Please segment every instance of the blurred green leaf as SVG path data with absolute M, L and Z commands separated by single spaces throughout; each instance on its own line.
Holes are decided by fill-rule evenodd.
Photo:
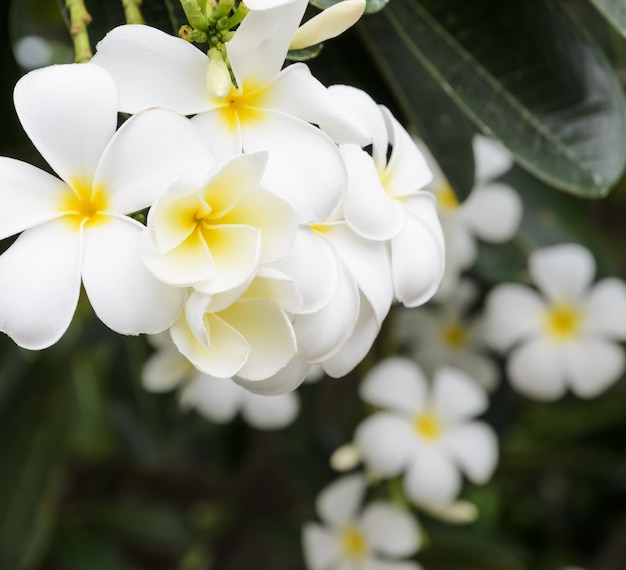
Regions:
M 58 374 L 51 373 L 60 362 L 47 358 L 40 358 L 33 363 L 20 378 L 24 384 L 33 383 L 37 386 L 21 392 L 19 398 L 14 399 L 12 407 L 2 415 L 3 444 L 0 450 L 0 527 L 0 568 L 15 569 L 35 568 L 45 552 L 63 487 L 63 439 L 68 411 L 68 383 Z
M 290 50 L 287 55 L 287 59 L 293 61 L 306 61 L 318 56 L 323 48 L 323 46 L 321 43 L 301 49 L 295 50 Z
M 591 3 L 600 11 L 610 24 L 614 26 L 622 35 L 626 36 L 626 4 L 621 0 L 590 0 Z
M 472 145 L 473 127 L 468 119 L 439 84 L 413 55 L 409 47 L 389 20 L 381 15 L 366 17 L 361 20 L 358 27 L 365 45 L 409 121 L 416 126 L 419 134 L 436 160 L 460 200 L 466 199 L 474 184 L 474 159 Z M 406 71 L 410 64 L 410 72 Z
M 623 171 L 626 158 L 626 106 L 618 79 L 604 56 L 583 32 L 554 4 L 545 0 L 505 3 L 494 0 L 479 0 L 469 3 L 463 0 L 395 0 L 377 17 L 387 19 L 404 42 L 415 60 L 420 61 L 443 86 L 457 103 L 480 128 L 495 135 L 513 152 L 519 162 L 539 177 L 558 188 L 583 196 L 594 197 L 604 195 Z M 413 71 L 413 60 L 404 60 L 407 75 Z

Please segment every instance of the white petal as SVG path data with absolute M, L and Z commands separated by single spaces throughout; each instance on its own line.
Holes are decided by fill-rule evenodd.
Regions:
M 349 113 L 342 106 L 324 85 L 311 75 L 309 68 L 301 63 L 286 66 L 272 83 L 272 91 L 271 102 L 272 108 L 300 118 L 316 125 L 332 138 L 336 143 L 353 143 L 361 145 L 368 145 L 371 141 L 371 137 L 365 126 Z
M 367 403 L 411 415 L 423 409 L 426 403 L 427 381 L 423 373 L 417 364 L 408 358 L 400 357 L 391 357 L 381 361 L 373 367 L 363 379 L 359 391 L 360 397 Z
M 306 0 L 296 0 L 268 10 L 252 10 L 246 17 L 237 30 L 234 36 L 226 45 L 226 49 L 234 75 L 239 85 L 246 84 L 263 84 L 277 75 L 283 65 L 289 46 L 301 20 L 307 5 Z
M 340 261 L 334 249 L 327 240 L 322 238 L 308 227 L 302 227 L 297 233 L 291 250 L 278 262 L 273 265 L 291 278 L 302 298 L 302 306 L 299 312 L 305 314 L 315 313 L 329 304 L 337 294 L 341 272 Z
M 588 249 L 576 244 L 564 244 L 535 250 L 529 257 L 529 271 L 538 288 L 542 291 L 552 300 L 557 302 L 570 301 L 575 301 L 585 292 L 592 282 L 595 272 L 595 261 Z
M 585 301 L 583 310 L 585 317 L 582 325 L 584 333 L 612 337 L 622 340 L 626 339 L 626 285 L 622 280 L 615 278 L 605 278 L 594 285 Z
M 503 242 L 511 239 L 518 229 L 522 218 L 523 208 L 519 195 L 509 186 L 499 183 L 493 183 L 487 186 L 475 188 L 460 207 L 460 212 L 468 226 L 475 235 L 488 242 Z
M 424 447 L 416 462 L 409 468 L 404 477 L 404 489 L 407 496 L 416 503 L 428 505 L 440 505 L 449 503 L 457 497 L 461 487 L 461 476 L 449 457 L 440 449 L 432 447 Z
M 382 171 L 386 164 L 389 140 L 386 122 L 381 109 L 365 91 L 346 85 L 333 85 L 327 89 L 343 107 L 346 114 L 354 118 L 357 123 L 362 126 L 372 139 L 372 152 L 374 162 L 378 170 Z
M 239 377 L 249 380 L 262 380 L 274 375 L 281 369 L 295 356 L 296 350 L 295 336 L 290 321 L 275 301 L 256 299 L 242 299 L 219 313 L 220 318 L 224 319 L 243 336 L 250 348 L 250 352 L 247 361 L 237 373 Z
M 165 107 L 189 116 L 209 109 L 209 96 L 206 81 L 209 60 L 202 52 L 189 42 L 151 27 L 143 25 L 123 25 L 112 30 L 97 45 L 97 51 L 91 62 L 105 69 L 114 78 L 119 97 L 119 111 L 133 113 L 152 107 Z
M 295 117 L 278 112 L 269 110 L 264 112 L 265 120 L 242 125 L 242 135 L 243 147 L 246 153 L 262 150 L 269 151 L 268 163 L 262 183 L 265 188 L 288 201 L 298 212 L 301 222 L 324 221 L 333 211 L 343 196 L 347 182 L 347 176 L 344 164 L 338 149 L 331 139 L 317 128 Z
M 341 544 L 337 534 L 328 530 L 317 524 L 309 523 L 303 526 L 302 539 L 303 553 L 306 566 L 308 570 L 328 570 L 335 567 L 340 563 L 341 557 Z
M 508 350 L 514 344 L 521 341 L 541 334 L 546 307 L 544 303 L 534 290 L 524 286 L 515 284 L 504 284 L 493 289 L 487 298 L 485 308 L 485 340 L 491 346 L 499 350 Z
M 108 216 L 105 222 L 85 226 L 85 250 L 82 274 L 84 286 L 88 297 L 97 315 L 108 327 L 121 334 L 157 333 L 163 331 L 173 323 L 182 309 L 185 298 L 184 290 L 173 288 L 157 280 L 144 265 L 139 256 L 138 239 L 143 226 L 129 218 Z
M 444 266 L 444 248 L 443 237 L 436 212 L 433 196 L 427 192 L 410 197 L 410 210 L 403 230 L 391 240 L 391 264 L 395 295 L 400 302 L 408 307 L 415 307 L 429 300 L 435 292 L 443 276 Z
M 363 475 L 358 473 L 341 477 L 335 480 L 325 487 L 319 494 L 316 500 L 316 509 L 322 521 L 335 526 L 342 526 L 353 521 L 357 514 L 367 487 L 367 483 Z
M 294 36 L 290 45 L 290 49 L 295 50 L 309 47 L 335 37 L 339 35 L 356 23 L 362 15 L 366 5 L 365 0 L 345 0 L 333 5 L 331 5 L 299 27 Z
M 385 412 L 379 412 L 367 418 L 358 425 L 355 431 L 355 442 L 361 451 L 365 464 L 377 474 L 383 477 L 394 477 L 405 469 L 411 453 L 413 435 L 408 421 L 400 416 Z
M 393 288 L 389 266 L 389 255 L 385 244 L 364 239 L 356 235 L 344 223 L 336 223 L 329 227 L 324 235 L 333 245 L 355 280 L 357 285 L 371 304 L 380 325 L 389 311 L 393 297 Z
M 5 157 L 0 157 L 0 202 L 2 206 L 0 210 L 0 240 L 27 229 L 60 216 L 59 206 L 63 195 L 70 190 L 64 182 L 42 170 L 24 162 Z
M 498 141 L 486 137 L 481 135 L 474 135 L 472 142 L 475 160 L 475 179 L 480 182 L 495 179 L 510 169 L 513 163 L 512 157 L 508 150 Z
M 447 425 L 463 421 L 482 413 L 487 409 L 488 403 L 487 396 L 482 388 L 464 372 L 450 367 L 442 367 L 437 370 L 433 379 L 433 405 L 437 414 Z
M 381 107 L 385 118 L 390 136 L 390 143 L 393 149 L 384 173 L 386 191 L 392 196 L 397 197 L 411 195 L 422 189 L 432 180 L 433 176 L 424 156 L 411 137 L 390 112 L 387 108 Z
M 226 160 L 242 152 L 242 141 L 239 127 L 232 129 L 224 120 L 222 111 L 219 109 L 209 111 L 205 112 L 192 117 L 191 121 L 206 145 L 210 150 L 212 155 L 218 160 Z
M 233 380 L 250 392 L 257 394 L 271 396 L 285 393 L 295 389 L 304 381 L 311 366 L 306 364 L 295 356 L 291 361 L 275 374 L 262 380 L 254 381 L 246 380 L 236 377 Z
M 201 374 L 196 374 L 193 379 L 184 386 L 180 394 L 180 402 L 183 407 L 194 409 L 207 419 L 215 423 L 222 424 L 227 423 L 233 420 L 242 404 L 244 391 L 229 379 L 213 377 Z
M 488 481 L 492 475 L 498 460 L 498 442 L 494 432 L 488 425 L 481 422 L 473 422 L 457 427 L 445 434 L 442 444 L 454 458 L 462 470 L 473 483 L 482 484 Z
M 396 561 L 376 560 L 372 560 L 368 562 L 367 570 L 423 570 L 421 566 L 415 562 L 409 561 Z
M 381 183 L 378 173 L 371 157 L 357 145 L 343 145 L 341 149 L 348 173 L 348 184 L 343 206 L 344 215 L 350 227 L 362 237 L 372 240 L 387 240 L 398 234 L 401 230 L 405 221 L 406 214 L 401 206 L 397 201 L 390 199 Z
M 446 254 L 446 266 L 452 266 L 451 271 L 466 269 L 473 265 L 477 256 L 477 248 L 476 241 L 459 212 L 449 213 L 444 211 L 440 213 L 442 228 L 445 240 Z
M 380 323 L 368 300 L 361 293 L 359 316 L 352 334 L 339 351 L 323 363 L 323 369 L 329 376 L 337 378 L 344 376 L 354 369 L 363 359 L 367 354 L 375 341 L 380 330 Z
M 244 395 L 242 415 L 246 422 L 257 429 L 270 430 L 281 429 L 293 423 L 299 413 L 300 405 L 299 399 L 297 393 L 292 392 L 271 396 L 254 394 L 247 392 Z
M 343 268 L 340 278 L 338 291 L 334 299 L 325 307 L 314 313 L 295 315 L 293 323 L 295 332 L 297 337 L 298 355 L 304 362 L 311 364 L 323 362 L 338 352 L 351 335 L 358 320 L 359 312 L 359 292 L 351 275 Z
M 377 501 L 369 504 L 364 510 L 361 520 L 363 530 L 368 542 L 377 553 L 381 553 L 392 558 L 402 558 L 411 556 L 419 549 L 421 542 L 420 531 L 416 520 L 408 510 L 400 508 L 385 501 Z
M 120 213 L 127 214 L 146 208 L 191 166 L 197 163 L 211 165 L 212 157 L 189 120 L 175 112 L 162 109 L 151 109 L 131 117 L 115 134 L 103 154 L 94 177 L 94 187 L 104 186 L 108 201 L 108 210 Z
M 58 175 L 67 182 L 90 183 L 104 149 L 115 132 L 117 119 L 117 94 L 112 78 L 99 67 L 89 64 L 69 64 L 51 66 L 32 71 L 20 79 L 16 85 L 14 95 L 16 111 L 24 129 L 42 155 Z
M 554 400 L 562 396 L 566 389 L 565 367 L 559 355 L 557 346 L 547 340 L 540 339 L 529 342 L 515 349 L 511 352 L 507 366 L 507 371 L 511 385 L 519 392 L 529 397 L 541 400 Z
M 564 347 L 564 363 L 572 391 L 579 397 L 590 398 L 597 396 L 618 380 L 624 371 L 625 363 L 623 348 L 617 344 L 600 339 L 582 339 L 578 342 L 574 342 Z
M 491 391 L 496 388 L 499 378 L 499 371 L 496 365 L 496 361 L 492 357 L 484 355 L 478 352 L 468 351 L 459 351 L 450 355 L 449 364 L 453 366 L 457 367 L 465 372 L 482 387 L 488 391 Z
M 194 335 L 183 315 L 171 327 L 172 338 L 178 349 L 203 373 L 220 378 L 232 378 L 246 362 L 250 349 L 242 335 L 214 314 L 208 314 L 206 318 L 210 347 L 205 346 Z
M 6 333 L 21 347 L 36 350 L 43 349 L 57 342 L 68 328 L 77 305 L 80 291 L 80 270 L 82 259 L 82 236 L 70 225 L 61 220 L 54 220 L 23 232 L 13 244 L 0 257 L 0 330 Z

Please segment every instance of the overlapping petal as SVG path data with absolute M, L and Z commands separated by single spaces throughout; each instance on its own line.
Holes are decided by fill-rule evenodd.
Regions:
M 439 505 L 449 503 L 458 495 L 461 487 L 461 476 L 449 457 L 442 449 L 435 447 L 424 447 L 419 457 L 409 468 L 404 477 L 403 484 L 406 495 L 418 504 L 433 505 Z
M 302 538 L 303 546 L 303 552 L 306 565 L 312 570 L 327 570 L 340 562 L 341 558 L 341 552 L 340 543 L 335 533 L 315 523 L 308 523 L 303 528 Z
M 480 135 L 475 135 L 472 140 L 473 151 L 475 158 L 475 178 L 479 182 L 495 179 L 510 169 L 513 163 L 511 155 L 501 143 L 493 139 Z
M 97 51 L 91 62 L 105 69 L 114 78 L 119 98 L 118 107 L 121 112 L 135 113 L 151 107 L 162 107 L 174 110 L 186 115 L 196 114 L 210 109 L 207 83 L 208 57 L 191 43 L 151 27 L 143 25 L 123 25 L 112 30 L 97 45 Z
M 183 388 L 180 393 L 180 404 L 186 408 L 193 408 L 210 421 L 220 424 L 228 423 L 234 419 L 241 405 L 243 394 L 240 388 L 230 380 L 225 378 L 217 378 L 200 374 L 196 374 Z
M 470 480 L 475 483 L 480 484 L 485 483 L 492 475 L 497 463 L 498 457 L 497 439 L 493 431 L 485 424 L 481 422 L 471 422 L 453 429 L 445 435 L 443 444 Z
M 244 391 L 243 397 L 242 416 L 248 424 L 258 429 L 269 430 L 280 429 L 285 427 L 292 423 L 298 415 L 300 407 L 299 400 L 295 392 L 290 392 L 272 396 L 255 394 Z
M 583 311 L 585 317 L 582 326 L 584 333 L 623 340 L 626 339 L 626 285 L 622 280 L 615 278 L 606 278 L 595 284 L 584 302 Z
M 432 404 L 438 416 L 445 424 L 451 425 L 462 422 L 485 411 L 488 405 L 487 397 L 483 389 L 473 380 L 460 370 L 449 367 L 442 367 L 437 370 L 433 378 L 432 399 Z
M 157 280 L 140 260 L 138 248 L 138 238 L 143 226 L 130 218 L 107 216 L 107 222 L 88 224 L 84 232 L 84 257 L 82 271 L 83 282 L 90 301 L 98 317 L 113 330 L 122 334 L 157 333 L 169 327 L 179 315 L 185 299 L 185 291 L 171 287 Z
M 383 501 L 375 501 L 366 506 L 361 517 L 361 525 L 369 543 L 376 552 L 394 558 L 399 558 L 413 555 L 420 548 L 420 537 L 418 525 L 410 512 Z
M 366 481 L 363 475 L 359 474 L 354 474 L 342 477 L 332 482 L 321 491 L 318 496 L 316 502 L 316 509 L 322 521 L 336 527 L 342 526 L 349 523 L 355 519 L 364 496 L 367 485 Z

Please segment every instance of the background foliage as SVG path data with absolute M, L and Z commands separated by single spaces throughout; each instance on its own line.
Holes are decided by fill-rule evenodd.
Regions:
M 301 523 L 314 517 L 313 501 L 317 491 L 334 477 L 327 460 L 334 449 L 348 441 L 364 411 L 355 391 L 362 369 L 343 379 L 304 386 L 300 391 L 304 407 L 295 425 L 279 433 L 258 433 L 238 421 L 223 428 L 180 410 L 173 396 L 145 393 L 139 382 L 140 369 L 150 350 L 143 338 L 121 339 L 97 323 L 84 302 L 74 325 L 59 344 L 38 354 L 18 349 L 5 337 L 0 338 L 0 546 L 0 568 L 32 570 L 245 569 L 302 570 L 299 540 Z M 482 247 L 475 275 L 485 287 L 504 280 L 523 280 L 526 255 L 531 248 L 572 240 L 587 245 L 597 257 L 601 275 L 626 276 L 626 257 L 623 253 L 626 188 L 621 178 L 626 158 L 626 107 L 623 90 L 626 67 L 625 10 L 620 1 L 472 0 L 373 0 L 359 26 L 327 44 L 310 66 L 326 84 L 341 82 L 359 86 L 390 108 L 425 139 L 461 198 L 471 190 L 474 169 L 470 137 L 477 128 L 501 138 L 521 164 L 506 176 L 523 198 L 525 213 L 521 230 L 511 245 Z M 554 404 L 532 403 L 501 386 L 487 417 L 500 435 L 502 460 L 492 483 L 480 488 L 467 487 L 464 496 L 477 504 L 482 515 L 475 523 L 458 528 L 420 515 L 429 535 L 429 546 L 417 557 L 429 570 L 555 570 L 574 563 L 590 570 L 626 569 L 626 394 L 623 381 L 593 402 L 568 397 Z M 58 5 L 37 0 L 23 0 L 2 11 L 1 59 L 0 92 L 0 153 L 44 166 L 23 134 L 12 109 L 12 88 L 24 70 L 16 64 L 12 49 L 20 38 L 38 34 L 54 46 L 53 62 L 67 61 L 69 41 Z M 124 19 L 121 5 L 111 0 L 86 2 L 94 20 L 89 29 L 93 43 Z M 143 13 L 147 22 L 173 33 L 184 20 L 175 0 L 144 0 Z M 364 367 L 387 351 L 384 333 Z

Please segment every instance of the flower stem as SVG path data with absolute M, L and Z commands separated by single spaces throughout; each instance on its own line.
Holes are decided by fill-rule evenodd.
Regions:
M 65 4 L 70 14 L 70 25 L 69 32 L 74 44 L 75 54 L 75 62 L 80 63 L 87 62 L 93 57 L 93 53 L 91 49 L 87 27 L 92 19 L 86 8 L 83 0 L 65 0 Z
M 140 10 L 141 0 L 122 0 L 122 4 L 124 9 L 125 17 L 127 24 L 145 24 L 145 20 L 144 20 Z

